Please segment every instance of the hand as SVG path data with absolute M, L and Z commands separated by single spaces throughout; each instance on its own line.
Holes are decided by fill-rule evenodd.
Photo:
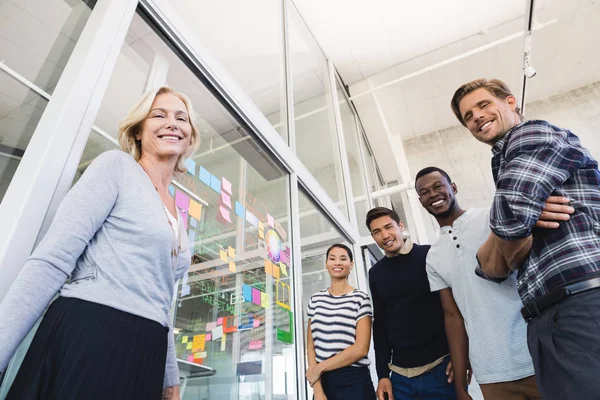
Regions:
M 472 376 L 472 369 L 470 363 L 468 363 L 467 366 L 467 385 L 469 385 L 471 384 Z
M 449 361 L 446 370 L 446 374 L 448 377 L 447 383 L 452 383 L 454 379 L 454 373 L 452 363 L 453 362 Z
M 570 218 L 570 214 L 574 213 L 574 208 L 568 205 L 570 201 L 568 198 L 560 196 L 550 196 L 546 201 L 546 202 L 539 219 L 535 225 L 536 228 L 555 229 L 559 227 L 559 221 L 568 221 Z
M 174 386 L 166 387 L 163 391 L 161 400 L 180 400 L 180 388 L 177 384 L 177 386 Z
M 308 381 L 311 387 L 319 380 L 323 371 L 319 364 L 309 367 L 306 373 L 306 378 Z
M 377 395 L 377 400 L 385 400 L 384 394 L 386 394 L 387 392 L 388 400 L 394 400 L 391 380 L 388 378 L 383 378 L 379 380 L 379 381 L 376 393 Z

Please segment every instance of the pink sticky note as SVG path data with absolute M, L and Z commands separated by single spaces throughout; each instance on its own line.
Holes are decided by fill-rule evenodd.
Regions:
M 210 322 L 206 324 L 206 326 L 205 330 L 207 331 L 211 331 L 216 328 L 217 324 L 217 322 Z
M 227 223 L 231 223 L 230 213 L 231 212 L 222 205 L 220 205 L 217 213 L 216 220 L 223 224 Z
M 223 321 L 223 318 L 221 317 L 220 316 L 217 320 L 217 325 L 222 325 Z
M 253 319 L 253 328 L 257 328 L 260 327 L 260 320 L 258 319 Z
M 182 210 L 186 212 L 190 209 L 189 208 L 190 198 L 184 193 L 178 190 L 177 189 L 175 196 L 175 202 L 177 207 Z
M 228 194 L 232 194 L 232 186 L 230 182 L 225 178 L 223 176 L 222 181 L 221 190 L 227 192 Z
M 207 332 L 205 339 L 207 341 L 211 341 L 212 337 L 212 334 L 208 333 Z
M 252 350 L 261 349 L 263 346 L 263 341 L 261 340 L 256 340 L 254 341 L 250 341 L 249 344 L 249 349 Z
M 255 288 L 252 288 L 252 302 L 257 305 L 261 305 L 261 291 Z
M 267 223 L 272 229 L 274 226 L 274 218 L 269 214 L 267 214 Z
M 222 191 L 220 195 L 221 197 L 221 203 L 226 206 L 230 209 L 232 208 L 231 202 L 230 195 Z
M 187 360 L 190 362 L 193 362 L 194 361 L 194 357 L 193 355 L 189 355 Z

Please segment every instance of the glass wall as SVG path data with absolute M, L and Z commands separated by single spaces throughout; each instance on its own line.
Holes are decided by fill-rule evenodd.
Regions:
M 1 202 L 49 99 L 60 77 L 85 24 L 91 12 L 90 6 L 85 1 L 45 0 L 20 1 L 8 0 L 0 2 L 0 200 Z

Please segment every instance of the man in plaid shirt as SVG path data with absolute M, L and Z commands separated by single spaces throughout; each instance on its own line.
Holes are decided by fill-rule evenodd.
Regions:
M 539 386 L 545 399 L 597 399 L 600 392 L 600 381 L 597 377 L 600 366 L 600 252 L 600 173 L 597 162 L 573 133 L 541 120 L 524 121 L 514 97 L 503 81 L 480 79 L 461 86 L 452 97 L 451 107 L 457 118 L 477 140 L 492 146 L 492 167 L 496 190 L 490 216 L 490 227 L 492 232 L 477 254 L 478 262 L 477 275 L 500 282 L 517 270 L 518 290 L 524 306 L 521 311 L 528 324 L 528 344 L 533 360 Z M 566 219 L 559 223 L 549 223 L 546 229 L 533 228 L 540 218 L 546 200 L 550 195 L 570 198 L 570 206 L 559 206 L 558 213 L 565 213 Z

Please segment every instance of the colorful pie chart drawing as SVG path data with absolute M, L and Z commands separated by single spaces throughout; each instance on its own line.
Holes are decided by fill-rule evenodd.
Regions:
M 265 238 L 267 253 L 272 262 L 276 263 L 280 263 L 280 254 L 282 247 L 282 242 L 278 234 L 275 230 L 269 230 L 266 234 Z

